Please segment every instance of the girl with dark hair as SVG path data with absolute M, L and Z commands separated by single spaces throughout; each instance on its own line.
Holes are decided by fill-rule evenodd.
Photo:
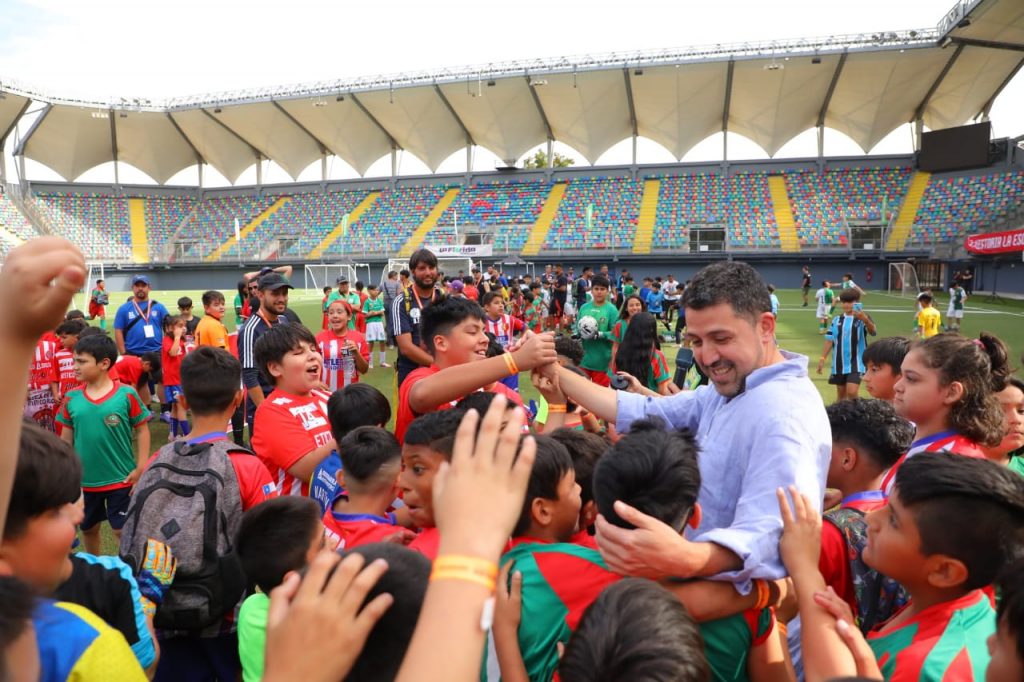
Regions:
M 245 279 L 237 281 L 237 293 L 234 299 L 233 305 L 236 319 L 236 326 L 241 325 L 251 314 L 249 302 L 250 293 L 249 288 L 249 281 Z M 256 280 L 253 280 L 254 285 Z
M 901 462 L 922 452 L 950 452 L 970 457 L 985 458 L 984 447 L 998 446 L 1004 438 L 1006 421 L 997 394 L 1006 388 L 1011 369 L 1005 344 L 995 336 L 983 332 L 976 340 L 953 333 L 942 333 L 915 343 L 903 360 L 901 378 L 894 386 L 894 406 L 898 414 L 917 425 L 915 439 L 908 452 L 889 472 L 883 481 L 883 490 L 889 491 Z
M 616 356 L 619 346 L 622 342 L 629 324 L 630 317 L 645 310 L 645 306 L 641 298 L 637 295 L 630 295 L 625 300 L 620 308 L 620 319 L 613 327 L 611 335 L 613 343 L 612 352 L 612 358 Z
M 616 372 L 630 380 L 630 390 L 653 396 L 675 394 L 679 389 L 674 386 L 667 362 L 660 349 L 657 330 L 657 320 L 651 313 L 639 312 L 631 316 L 629 325 L 614 357 L 614 365 Z

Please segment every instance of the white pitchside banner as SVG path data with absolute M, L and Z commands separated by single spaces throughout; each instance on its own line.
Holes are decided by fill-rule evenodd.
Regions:
M 492 256 L 493 245 L 427 245 L 423 246 L 439 257 L 460 257 L 475 258 Z

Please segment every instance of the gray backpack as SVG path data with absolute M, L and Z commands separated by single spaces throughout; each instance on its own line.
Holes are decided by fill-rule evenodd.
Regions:
M 161 448 L 136 485 L 121 535 L 120 554 L 137 575 L 145 559 L 147 539 L 152 538 L 168 545 L 178 562 L 176 575 L 154 617 L 154 627 L 167 630 L 199 630 L 216 623 L 234 609 L 244 593 L 245 577 L 233 546 L 242 514 L 242 503 L 238 481 L 228 452 L 250 452 L 224 440 L 192 444 L 179 440 Z

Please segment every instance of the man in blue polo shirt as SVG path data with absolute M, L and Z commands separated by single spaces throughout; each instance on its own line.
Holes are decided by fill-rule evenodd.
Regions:
M 149 300 L 150 288 L 150 279 L 144 275 L 135 275 L 131 281 L 133 297 L 118 308 L 114 321 L 115 340 L 119 354 L 141 356 L 144 352 L 154 351 L 160 353 L 162 346 L 162 330 L 163 320 L 169 313 L 161 303 Z

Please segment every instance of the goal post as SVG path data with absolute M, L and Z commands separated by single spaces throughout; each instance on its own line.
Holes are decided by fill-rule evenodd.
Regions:
M 916 297 L 920 290 L 918 276 L 914 265 L 906 262 L 889 263 L 888 282 L 888 293 L 893 295 L 902 296 Z
M 456 278 L 460 270 L 468 276 L 475 265 L 478 266 L 470 257 L 455 257 L 445 258 L 438 258 L 438 271 L 446 276 L 450 278 Z M 386 280 L 388 272 L 393 271 L 399 272 L 403 269 L 408 269 L 408 259 L 401 259 L 393 258 L 388 260 L 386 268 L 382 271 L 381 278 L 381 284 Z
M 338 277 L 345 276 L 354 285 L 356 278 L 356 268 L 351 264 L 345 263 L 327 264 L 307 264 L 304 269 L 304 288 L 307 294 L 319 294 L 325 286 L 334 287 Z
M 73 309 L 88 310 L 88 305 L 91 297 L 91 293 L 98 279 L 105 279 L 105 271 L 103 262 L 87 262 L 87 277 L 82 291 L 78 296 L 76 302 L 76 297 L 72 297 L 71 305 Z M 79 300 L 81 304 L 79 307 Z

